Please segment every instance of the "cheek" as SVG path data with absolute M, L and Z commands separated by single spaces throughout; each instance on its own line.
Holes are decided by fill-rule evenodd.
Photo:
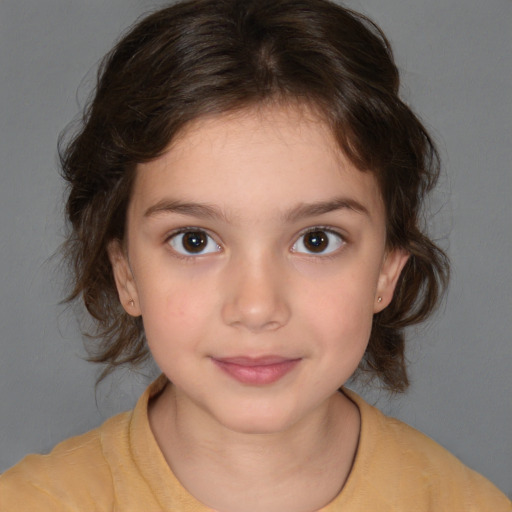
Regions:
M 315 286 L 308 289 L 302 296 L 302 306 L 303 316 L 308 319 L 309 325 L 318 330 L 319 339 L 323 339 L 330 345 L 332 350 L 341 352 L 350 348 L 363 354 L 370 336 L 372 326 L 374 298 L 377 279 L 352 275 L 339 275 L 336 279 L 332 279 L 327 283 L 319 283 Z
M 179 318 L 184 319 L 193 313 L 193 304 L 200 304 L 202 300 L 202 294 L 198 291 L 204 289 L 193 277 L 177 271 L 164 255 L 145 260 L 143 264 L 139 264 L 136 276 L 136 283 L 143 319 L 147 320 L 156 317 L 160 314 L 162 320 L 170 321 Z
M 350 379 L 359 365 L 368 345 L 372 324 L 372 311 L 364 301 L 356 301 L 353 296 L 343 294 L 343 296 L 332 296 L 322 302 L 318 301 L 315 311 L 310 311 L 309 338 L 317 340 L 311 347 L 311 356 L 313 360 L 318 360 L 319 366 L 315 368 L 315 373 L 313 377 L 315 381 L 315 387 L 328 393 L 340 388 Z M 302 332 L 306 332 L 306 326 L 302 326 Z
M 174 287 L 163 293 L 157 293 L 153 290 L 146 294 L 141 299 L 141 304 L 142 316 L 147 332 L 154 327 L 163 332 L 171 333 L 176 330 L 189 332 L 200 324 L 199 318 L 201 313 L 206 306 L 204 298 L 194 293 Z
M 140 302 L 143 322 L 148 343 L 151 350 L 157 350 L 161 347 L 165 347 L 169 350 L 186 342 L 192 345 L 199 343 L 206 329 L 211 322 L 211 317 L 217 308 L 218 294 L 208 293 L 208 288 L 199 285 L 186 278 L 173 276 L 145 281 L 145 285 L 140 291 Z
M 324 311 L 335 316 L 342 320 L 347 321 L 372 317 L 373 313 L 374 300 L 377 287 L 378 277 L 376 272 L 372 272 L 372 269 L 367 267 L 357 271 L 350 269 L 340 271 L 318 279 L 309 280 L 309 286 L 303 297 L 311 307 L 319 311 Z

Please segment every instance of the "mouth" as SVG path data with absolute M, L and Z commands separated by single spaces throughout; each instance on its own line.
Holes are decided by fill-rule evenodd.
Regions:
M 301 359 L 299 358 L 285 358 L 278 356 L 266 356 L 256 358 L 244 357 L 222 358 L 212 358 L 212 360 L 218 368 L 231 377 L 241 383 L 249 385 L 258 386 L 269 385 L 279 380 L 295 368 Z

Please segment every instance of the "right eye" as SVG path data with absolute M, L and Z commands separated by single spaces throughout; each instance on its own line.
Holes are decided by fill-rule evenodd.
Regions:
M 292 248 L 293 252 L 320 256 L 332 253 L 340 249 L 346 242 L 340 234 L 332 230 L 324 228 L 318 227 L 309 230 L 302 234 L 295 243 Z
M 221 248 L 213 239 L 213 238 L 204 231 L 203 230 L 189 230 L 181 231 L 172 235 L 168 241 L 169 245 L 179 254 L 189 256 L 202 255 L 211 253 L 220 252 Z

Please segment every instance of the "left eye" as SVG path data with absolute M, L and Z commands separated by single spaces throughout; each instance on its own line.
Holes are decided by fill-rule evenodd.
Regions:
M 171 247 L 179 254 L 190 256 L 197 255 L 202 255 L 210 253 L 219 252 L 221 247 L 204 231 L 200 230 L 187 230 L 172 235 L 168 242 Z
M 302 234 L 292 247 L 292 252 L 311 254 L 328 254 L 333 252 L 342 247 L 345 242 L 341 235 L 332 231 L 324 229 L 314 229 Z

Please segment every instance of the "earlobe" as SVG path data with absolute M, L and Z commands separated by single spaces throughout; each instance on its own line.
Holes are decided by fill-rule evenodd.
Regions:
M 380 272 L 375 298 L 374 309 L 374 313 L 378 313 L 387 307 L 391 302 L 395 288 L 401 273 L 409 257 L 409 253 L 402 249 L 395 249 L 386 253 Z
M 124 248 L 119 240 L 112 240 L 108 246 L 108 253 L 120 301 L 126 312 L 130 315 L 136 317 L 141 315 L 138 298 L 137 290 L 131 269 Z

